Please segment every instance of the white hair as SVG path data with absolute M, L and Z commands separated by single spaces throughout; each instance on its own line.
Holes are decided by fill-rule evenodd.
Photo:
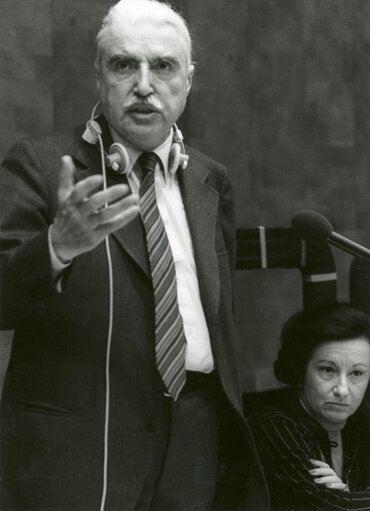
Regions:
M 185 41 L 187 56 L 189 64 L 192 62 L 192 42 L 188 27 L 185 19 L 168 4 L 157 0 L 119 0 L 109 11 L 103 20 L 102 25 L 96 37 L 96 59 L 95 63 L 98 67 L 101 55 L 107 42 L 108 37 L 113 29 L 125 23 L 133 23 L 138 20 L 149 20 L 161 24 L 166 23 L 175 26 Z

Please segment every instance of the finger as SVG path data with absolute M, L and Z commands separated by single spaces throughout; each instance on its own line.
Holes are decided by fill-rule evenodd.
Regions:
M 116 215 L 108 221 L 97 226 L 95 230 L 98 231 L 101 236 L 106 236 L 118 230 L 123 227 L 139 214 L 140 210 L 137 204 L 134 204 L 126 208 L 122 211 L 122 210 Z
M 74 187 L 73 193 L 71 199 L 76 203 L 84 202 L 92 196 L 101 186 L 103 181 L 103 177 L 99 174 L 95 174 L 84 179 L 78 182 Z
M 330 466 L 326 463 L 322 461 L 318 460 L 310 459 L 310 462 L 318 467 L 326 468 L 330 468 Z
M 109 206 L 103 208 L 95 212 L 91 219 L 96 226 L 104 226 L 104 224 L 114 223 L 116 220 L 120 220 L 121 216 L 125 214 L 126 211 L 132 207 L 136 206 L 138 208 L 136 196 L 130 195 L 122 199 Z
M 331 475 L 334 473 L 335 473 L 332 468 L 328 467 L 323 467 L 325 468 L 319 468 L 310 470 L 309 472 L 311 475 L 320 476 Z
M 347 489 L 347 485 L 342 482 L 337 482 L 339 483 L 330 483 L 326 485 L 329 488 L 334 489 L 345 490 Z
M 94 194 L 89 197 L 88 206 L 93 212 L 103 207 L 104 205 L 109 204 L 125 197 L 130 193 L 130 189 L 128 185 L 120 184 L 111 187 L 105 190 L 98 192 Z M 135 196 L 135 200 L 138 200 L 137 196 Z
M 61 165 L 60 173 L 59 177 L 58 196 L 59 205 L 60 204 L 65 201 L 67 197 L 71 194 L 74 186 L 74 176 L 75 168 L 71 156 L 65 154 L 61 159 L 62 164 Z
M 113 205 L 101 208 L 100 210 L 91 211 L 87 219 L 90 227 L 102 233 L 109 234 L 115 230 L 115 223 L 125 219 L 132 207 L 138 210 L 137 203 L 133 197 L 129 196 L 117 202 Z
M 328 484 L 341 482 L 340 478 L 337 476 L 332 475 L 328 476 L 325 476 L 317 478 L 314 479 L 314 482 L 320 484 Z

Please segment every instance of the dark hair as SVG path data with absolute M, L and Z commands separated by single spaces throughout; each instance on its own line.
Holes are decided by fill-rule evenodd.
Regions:
M 370 316 L 346 303 L 332 303 L 319 305 L 297 313 L 290 317 L 284 325 L 280 336 L 281 344 L 277 359 L 274 363 L 274 374 L 280 382 L 292 385 L 303 383 L 307 364 L 315 348 L 323 342 L 337 340 L 348 340 L 363 337 L 370 341 Z

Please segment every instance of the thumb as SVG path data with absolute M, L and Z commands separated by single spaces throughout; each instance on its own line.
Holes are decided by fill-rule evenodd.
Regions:
M 74 175 L 75 169 L 74 164 L 72 158 L 68 155 L 64 155 L 61 159 L 62 163 L 60 171 L 58 193 L 58 201 L 59 205 L 63 203 L 68 197 L 72 191 L 74 186 Z

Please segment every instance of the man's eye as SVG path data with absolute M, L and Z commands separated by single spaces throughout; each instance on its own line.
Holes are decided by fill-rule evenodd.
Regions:
M 165 61 L 159 61 L 153 66 L 155 70 L 160 71 L 170 71 L 172 68 L 171 64 L 169 62 Z
M 116 61 L 114 65 L 116 71 L 121 72 L 129 71 L 133 69 L 135 67 L 133 62 L 129 60 L 118 60 L 120 61 Z

